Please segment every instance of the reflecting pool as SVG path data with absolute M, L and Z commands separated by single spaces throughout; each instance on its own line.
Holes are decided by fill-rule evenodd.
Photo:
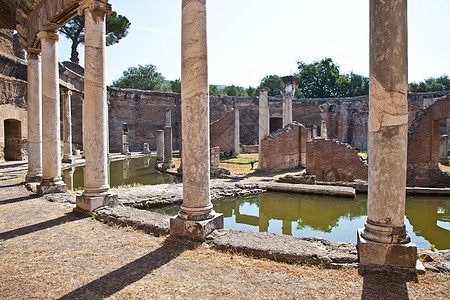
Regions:
M 215 211 L 224 214 L 224 228 L 230 229 L 280 233 L 288 235 L 307 237 L 320 237 L 331 241 L 356 243 L 356 228 L 363 228 L 367 215 L 367 196 L 358 196 L 356 200 L 350 200 L 342 198 L 269 192 L 249 197 L 228 198 L 213 202 Z M 439 249 L 450 249 L 450 198 L 414 197 L 408 197 L 406 203 L 406 213 L 405 222 L 408 233 L 419 248 L 429 248 L 432 243 Z M 177 215 L 180 206 L 172 206 L 158 211 L 169 215 Z
M 112 188 L 127 185 L 140 184 L 145 185 L 168 184 L 182 183 L 181 178 L 157 171 L 155 168 L 156 158 L 148 156 L 146 157 L 130 158 L 119 160 L 109 162 L 109 183 Z M 62 172 L 63 181 L 67 184 L 69 190 L 81 190 L 84 186 L 84 166 L 65 169 Z

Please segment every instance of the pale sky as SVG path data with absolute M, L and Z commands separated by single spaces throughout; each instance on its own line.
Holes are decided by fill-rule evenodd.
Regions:
M 282 76 L 293 74 L 297 69 L 297 61 L 311 62 L 330 56 L 343 73 L 353 72 L 367 76 L 369 72 L 369 0 L 208 0 L 208 27 L 209 83 L 221 85 L 258 86 L 260 81 L 264 76 L 274 74 Z M 121 76 L 123 71 L 132 66 L 152 64 L 169 80 L 180 78 L 181 62 L 181 0 L 109 0 L 114 10 L 128 18 L 132 22 L 128 36 L 115 45 L 107 47 L 107 84 Z M 430 77 L 438 77 L 445 74 L 450 76 L 450 0 L 408 0 L 408 36 L 409 82 L 418 82 Z M 59 60 L 70 60 L 70 42 L 61 36 L 59 46 Z M 84 64 L 84 48 L 80 45 L 80 65 Z

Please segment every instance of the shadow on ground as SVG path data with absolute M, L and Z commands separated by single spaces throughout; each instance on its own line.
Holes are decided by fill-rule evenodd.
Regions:
M 165 265 L 185 251 L 194 249 L 196 245 L 174 240 L 166 239 L 161 247 L 122 267 L 87 284 L 59 298 L 60 300 L 77 299 L 83 299 L 87 298 L 92 299 L 102 299 L 109 296 L 138 281 L 153 271 Z
M 361 298 L 362 300 L 377 299 L 409 299 L 408 289 L 406 283 L 412 281 L 417 283 L 418 281 L 417 275 L 414 273 L 404 272 L 384 272 L 376 271 L 372 272 L 366 271 L 363 276 L 363 289 Z

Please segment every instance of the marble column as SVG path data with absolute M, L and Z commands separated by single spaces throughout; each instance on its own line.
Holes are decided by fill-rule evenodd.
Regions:
M 33 49 L 29 48 L 27 58 L 28 62 L 27 73 L 27 107 L 28 129 L 28 142 L 27 146 L 28 156 L 28 171 L 26 177 L 26 182 L 40 182 L 42 179 L 42 79 L 40 49 Z
M 260 169 L 261 163 L 261 141 L 267 137 L 270 133 L 270 112 L 269 107 L 268 94 L 271 89 L 267 87 L 263 87 L 258 89 L 259 95 L 259 127 L 259 137 L 258 141 L 259 149 L 258 169 Z
M 368 211 L 364 229 L 358 229 L 358 250 L 360 267 L 382 266 L 415 268 L 417 259 L 417 248 L 411 241 L 404 224 L 405 211 L 408 115 L 407 90 L 407 63 L 407 0 L 394 0 L 390 1 L 376 0 L 370 0 L 370 67 L 369 78 L 370 82 L 369 103 L 369 136 L 368 140 L 369 170 Z
M 130 150 L 129 152 L 128 134 L 128 125 L 127 123 L 123 123 L 122 126 L 122 154 L 127 155 L 131 155 Z
M 449 160 L 448 159 L 448 135 L 445 134 L 440 136 L 439 153 L 439 163 L 443 164 L 448 165 Z
M 159 162 L 163 162 L 164 160 L 164 130 L 158 130 L 157 133 L 157 154 L 156 161 Z
M 174 166 L 173 159 L 173 152 L 172 131 L 172 127 L 170 126 L 165 126 L 164 129 L 164 156 L 163 169 L 168 169 L 173 167 Z
M 42 61 L 42 113 L 43 117 L 42 130 L 42 156 L 43 176 L 41 184 L 37 188 L 37 194 L 42 195 L 50 193 L 67 192 L 67 187 L 62 180 L 61 175 L 61 157 L 60 134 L 60 101 L 59 82 L 58 53 L 57 49 L 58 41 L 57 26 L 53 24 L 48 24 L 44 31 L 38 33 L 38 37 L 41 41 Z
M 72 92 L 67 89 L 62 91 L 63 113 L 63 150 L 64 148 L 63 158 L 62 162 L 67 163 L 73 163 L 74 161 L 72 150 L 72 132 L 71 103 L 71 98 Z
M 283 81 L 285 85 L 285 89 L 283 91 L 283 127 L 293 122 L 293 109 L 292 102 L 295 95 L 295 87 L 299 82 L 299 78 L 294 76 L 286 76 L 281 78 Z
M 106 73 L 105 50 L 106 45 L 105 36 L 105 14 L 111 13 L 111 6 L 105 2 L 94 0 L 86 0 L 80 3 L 79 13 L 85 15 L 85 95 L 83 106 L 83 119 L 84 133 L 83 144 L 84 155 L 86 159 L 85 174 L 85 184 L 84 191 L 81 195 L 77 195 L 77 209 L 84 211 L 91 212 L 97 208 L 108 205 L 115 205 L 117 202 L 117 195 L 110 192 L 110 187 L 108 183 L 108 167 L 107 154 L 108 148 L 107 144 L 108 140 L 107 135 L 107 106 Z
M 234 109 L 234 134 L 233 153 L 234 151 L 233 155 L 236 156 L 240 154 L 240 110 L 239 106 L 235 106 Z
M 203 241 L 215 228 L 223 228 L 223 215 L 214 212 L 210 197 L 210 152 L 209 129 L 209 97 L 207 43 L 206 0 L 182 0 L 182 68 L 181 72 L 182 106 L 182 138 L 183 150 L 182 154 L 183 168 L 183 202 L 177 217 L 171 218 L 170 223 L 170 235 Z

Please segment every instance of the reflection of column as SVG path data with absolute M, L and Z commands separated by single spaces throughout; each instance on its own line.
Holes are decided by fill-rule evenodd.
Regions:
M 68 190 L 73 190 L 74 180 L 73 176 L 75 169 L 75 167 L 70 167 L 64 170 L 63 171 L 63 180 L 67 186 Z
M 448 163 L 448 135 L 445 134 L 440 136 L 439 153 L 439 163 L 447 165 Z
M 111 12 L 111 6 L 104 2 L 93 0 L 86 0 L 81 2 L 79 12 L 85 14 L 85 97 L 83 105 L 84 135 L 84 154 L 86 159 L 85 176 L 85 189 L 82 195 L 77 195 L 77 208 L 87 211 L 92 211 L 97 208 L 106 205 L 112 205 L 117 199 L 117 195 L 111 195 L 110 188 L 108 182 L 107 140 L 107 107 L 105 49 L 106 45 L 105 36 L 105 14 Z
M 33 49 L 29 48 L 27 57 L 28 61 L 27 74 L 28 81 L 27 82 L 27 107 L 28 129 L 28 142 L 27 146 L 28 156 L 28 170 L 26 178 L 26 182 L 40 182 L 42 179 L 42 104 L 42 83 L 41 78 L 42 78 L 40 53 L 40 49 Z
M 57 48 L 58 36 L 57 32 L 58 28 L 56 25 L 46 31 L 38 33 L 38 36 L 41 41 L 42 55 L 42 113 L 44 117 L 42 127 L 42 148 L 43 170 L 43 177 L 42 182 L 38 187 L 37 194 L 42 195 L 48 193 L 63 192 L 67 192 L 67 187 L 61 179 L 61 159 L 60 136 L 60 112 L 59 77 Z
M 367 218 L 364 229 L 358 229 L 358 244 L 360 265 L 384 265 L 408 267 L 416 267 L 417 249 L 406 232 L 404 221 L 405 211 L 408 109 L 407 98 L 407 0 L 394 0 L 390 1 L 370 0 L 370 75 L 369 140 L 369 176 L 368 209 Z
M 283 91 L 283 127 L 293 122 L 293 111 L 292 102 L 295 95 L 295 86 L 299 83 L 299 79 L 298 77 L 290 76 L 286 76 L 281 78 L 283 81 L 285 85 L 285 89 Z
M 73 160 L 72 145 L 72 133 L 71 126 L 72 128 L 71 109 L 71 98 L 72 92 L 67 89 L 62 91 L 63 109 L 63 145 L 64 153 L 62 162 L 67 163 L 73 163 L 74 159 Z
M 292 235 L 292 221 L 284 220 L 282 222 L 282 233 L 285 235 Z
M 163 162 L 164 160 L 164 130 L 158 130 L 157 133 L 157 155 L 156 159 L 157 163 L 159 162 Z
M 268 230 L 269 224 L 269 220 L 266 214 L 261 211 L 261 207 L 260 209 L 259 214 L 259 232 L 267 232 Z
M 234 111 L 234 147 L 233 152 L 234 150 L 234 156 L 239 155 L 240 153 L 240 111 L 239 106 L 235 106 Z
M 122 161 L 122 171 L 124 182 L 122 183 L 126 184 L 128 182 L 126 182 L 129 178 L 129 168 L 130 160 L 128 159 L 126 159 Z
M 170 225 L 170 235 L 175 236 L 182 236 L 198 240 L 202 240 L 216 228 L 223 228 L 223 215 L 215 213 L 210 198 L 210 172 L 209 111 L 207 41 L 206 10 L 206 0 L 182 0 L 182 98 L 182 128 L 183 150 L 182 154 L 183 168 L 183 202 L 181 206 L 181 210 L 176 218 L 171 218 Z
M 259 95 L 259 157 L 258 170 L 261 166 L 261 141 L 267 137 L 270 133 L 270 115 L 268 97 L 268 93 L 270 89 L 266 87 L 261 87 L 263 88 L 258 89 Z

